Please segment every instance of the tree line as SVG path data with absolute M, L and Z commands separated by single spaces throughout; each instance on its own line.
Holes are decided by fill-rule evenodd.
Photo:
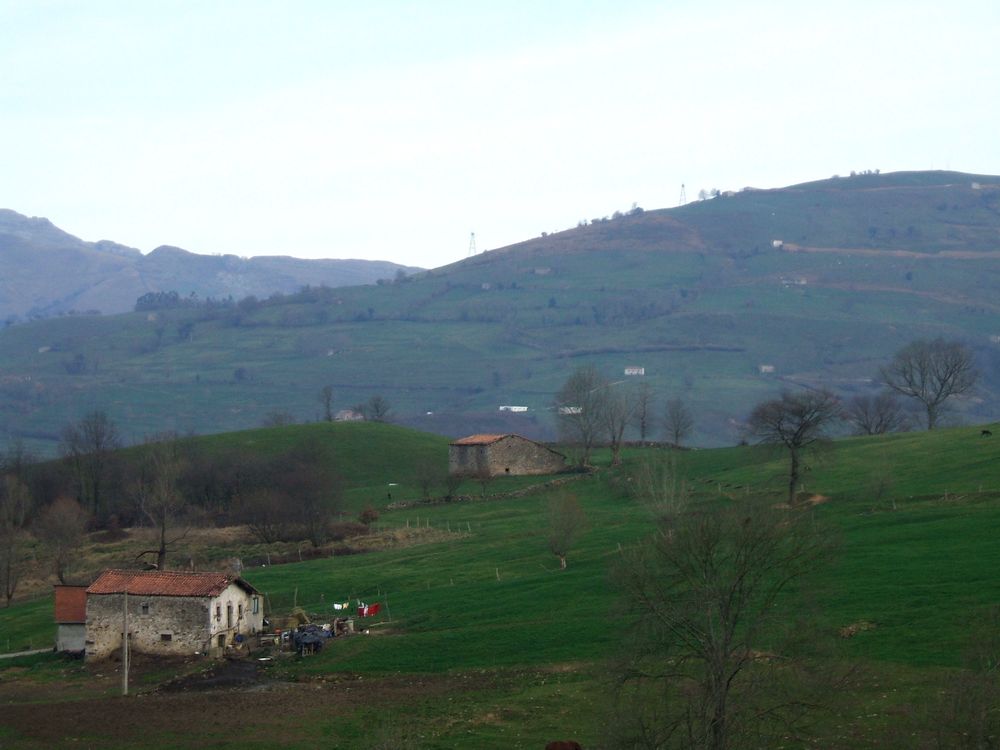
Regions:
M 342 516 L 343 483 L 338 471 L 316 445 L 303 445 L 268 454 L 222 446 L 207 452 L 191 438 L 169 434 L 155 436 L 144 444 L 123 449 L 119 429 L 104 411 L 92 412 L 65 427 L 59 460 L 38 462 L 17 442 L 0 459 L 0 585 L 9 604 L 27 570 L 41 562 L 50 565 L 58 580 L 65 583 L 74 572 L 75 555 L 88 531 L 103 530 L 112 534 L 125 527 L 144 526 L 156 530 L 154 546 L 141 552 L 136 561 L 163 568 L 176 544 L 196 525 L 245 525 L 261 543 L 306 540 L 318 548 L 336 536 Z

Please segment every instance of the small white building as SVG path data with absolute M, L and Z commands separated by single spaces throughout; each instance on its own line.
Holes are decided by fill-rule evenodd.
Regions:
M 759 374 L 773 374 L 775 371 L 775 366 L 771 364 L 759 364 L 758 367 Z
M 148 654 L 185 655 L 200 653 L 221 656 L 226 646 L 235 642 L 237 636 L 256 634 L 263 627 L 263 607 L 261 594 L 243 579 L 221 572 L 197 572 L 106 570 L 86 590 L 86 658 L 103 658 L 121 648 L 127 596 L 127 616 L 130 649 Z
M 644 367 L 636 366 L 630 366 L 624 368 L 624 376 L 645 376 L 645 371 Z
M 523 413 L 528 411 L 530 409 L 526 406 L 510 405 L 502 405 L 497 409 L 501 412 L 506 412 Z

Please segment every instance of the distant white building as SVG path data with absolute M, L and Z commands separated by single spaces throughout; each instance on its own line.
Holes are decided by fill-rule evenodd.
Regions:
M 629 376 L 644 376 L 645 372 L 644 367 L 631 366 L 624 369 L 624 375 Z
M 991 343 L 996 344 L 1000 344 L 1000 335 L 991 335 L 990 338 Z
M 773 374 L 775 371 L 775 366 L 770 364 L 759 364 L 758 367 L 759 374 Z
M 772 240 L 772 248 L 777 249 L 781 249 L 783 246 L 783 241 L 778 239 L 774 239 L 776 240 Z
M 514 412 L 519 413 L 526 412 L 530 409 L 526 406 L 506 405 L 502 405 L 497 408 L 501 412 Z
M 364 415 L 354 410 L 348 409 L 344 409 L 336 412 L 334 416 L 334 420 L 339 422 L 344 421 L 364 421 Z
M 558 413 L 562 415 L 582 414 L 582 407 L 578 406 L 562 406 L 558 408 Z

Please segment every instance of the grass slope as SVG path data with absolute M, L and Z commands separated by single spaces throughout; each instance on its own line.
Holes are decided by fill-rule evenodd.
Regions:
M 332 615 L 332 603 L 347 598 L 383 602 L 383 614 L 370 623 L 371 635 L 334 643 L 320 655 L 285 668 L 305 679 L 342 674 L 392 682 L 400 674 L 430 686 L 442 675 L 457 693 L 441 699 L 408 699 L 396 708 L 396 718 L 424 733 L 420 747 L 456 747 L 470 741 L 477 747 L 531 746 L 563 733 L 592 742 L 600 735 L 601 667 L 617 648 L 621 603 L 607 576 L 621 546 L 633 545 L 652 530 L 650 513 L 625 493 L 619 472 L 606 470 L 571 482 L 591 521 L 562 573 L 545 545 L 546 492 L 515 499 L 421 506 L 385 513 L 382 521 L 400 526 L 429 525 L 444 532 L 439 543 L 246 571 L 245 576 L 265 593 L 270 608 L 278 613 L 298 604 L 322 619 Z M 818 520 L 840 539 L 834 561 L 809 583 L 818 605 L 821 629 L 832 637 L 839 628 L 865 620 L 876 627 L 837 643 L 837 658 L 864 665 L 820 732 L 828 747 L 906 746 L 884 739 L 915 706 L 929 705 L 960 662 L 970 623 L 1000 597 L 994 573 L 1000 560 L 993 532 L 1000 519 L 1000 445 L 971 428 L 843 440 L 809 457 L 808 490 L 827 498 L 815 508 Z M 749 492 L 782 495 L 785 457 L 769 449 L 746 447 L 675 453 L 678 470 L 693 490 L 695 502 L 736 503 Z M 386 717 L 373 707 L 351 715 L 312 721 L 311 736 L 352 737 Z M 22 641 L 30 622 L 39 633 L 49 612 L 34 601 L 0 612 L 0 631 Z M 659 452 L 647 449 L 628 452 L 626 471 Z M 253 436 L 216 437 L 254 446 L 264 433 Z
M 102 318 L 66 318 L 13 327 L 0 332 L 0 412 L 10 434 L 27 437 L 41 450 L 52 451 L 64 423 L 93 408 L 105 408 L 136 437 L 163 430 L 213 432 L 257 426 L 276 410 L 310 422 L 320 415 L 319 390 L 332 384 L 336 408 L 349 407 L 379 393 L 394 405 L 397 418 L 422 429 L 455 436 L 461 432 L 510 430 L 538 437 L 552 433 L 552 396 L 575 366 L 590 364 L 615 379 L 630 365 L 643 366 L 662 403 L 669 396 L 681 396 L 698 416 L 695 444 L 735 444 L 738 423 L 756 401 L 786 386 L 824 384 L 846 395 L 871 390 L 870 380 L 890 353 L 917 337 L 942 336 L 964 340 L 975 350 L 984 375 L 974 396 L 958 403 L 958 415 L 980 420 L 1000 416 L 995 290 L 999 269 L 1000 192 L 996 178 L 952 173 L 902 173 L 846 178 L 765 191 L 753 191 L 579 227 L 490 252 L 392 284 L 340 289 L 211 312 L 176 310 Z M 527 415 L 498 415 L 502 403 L 529 406 Z M 760 375 L 760 364 L 774 365 L 774 375 Z

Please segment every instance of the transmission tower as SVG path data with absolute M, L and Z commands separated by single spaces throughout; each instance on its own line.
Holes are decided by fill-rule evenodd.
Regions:
M 470 232 L 470 239 L 467 257 L 471 257 L 477 254 L 475 232 Z
M 686 193 L 686 189 L 684 184 L 682 183 L 680 191 L 679 201 L 678 205 L 683 205 L 687 202 Z

